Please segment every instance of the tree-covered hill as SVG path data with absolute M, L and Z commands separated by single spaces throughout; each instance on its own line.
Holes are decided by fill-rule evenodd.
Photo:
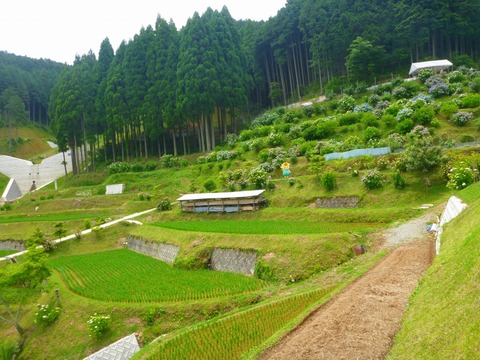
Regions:
M 48 125 L 48 119 L 47 114 L 51 90 L 57 82 L 61 71 L 64 65 L 47 59 L 33 59 L 23 56 L 18 56 L 6 52 L 0 51 L 0 117 L 5 121 L 12 119 L 16 123 L 26 122 L 30 121 L 42 125 Z

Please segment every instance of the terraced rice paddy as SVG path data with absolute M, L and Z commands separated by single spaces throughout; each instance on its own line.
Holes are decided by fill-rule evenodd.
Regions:
M 220 221 L 190 221 L 158 222 L 151 225 L 165 228 L 188 231 L 224 233 L 243 234 L 313 234 L 338 233 L 352 231 L 359 232 L 371 230 L 379 227 L 381 224 L 371 223 L 346 223 L 328 222 L 306 221 L 258 220 L 252 221 L 248 220 L 240 221 L 235 221 L 224 220 Z
M 267 285 L 263 281 L 242 275 L 204 270 L 190 271 L 177 269 L 163 262 L 126 249 L 122 249 L 97 253 L 64 257 L 52 260 L 48 263 L 57 271 L 61 279 L 70 290 L 82 296 L 99 300 L 125 302 L 174 302 L 217 298 L 260 290 Z

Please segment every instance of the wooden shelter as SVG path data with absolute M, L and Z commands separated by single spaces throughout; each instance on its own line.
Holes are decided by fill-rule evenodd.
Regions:
M 177 199 L 181 205 L 182 211 L 186 212 L 207 213 L 219 213 L 228 212 L 226 213 L 245 211 L 255 211 L 266 205 L 266 201 L 262 195 L 266 190 L 253 190 L 251 191 L 240 191 L 232 192 L 210 193 L 187 194 Z

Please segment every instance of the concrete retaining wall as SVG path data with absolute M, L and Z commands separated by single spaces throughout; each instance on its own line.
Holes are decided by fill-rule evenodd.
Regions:
M 127 239 L 128 248 L 132 250 L 152 257 L 163 261 L 169 263 L 173 263 L 179 251 L 179 247 L 173 245 L 162 243 L 155 242 L 143 239 L 136 238 L 131 236 L 130 235 Z
M 326 197 L 320 198 L 315 201 L 315 207 L 318 208 L 357 208 L 359 201 L 359 197 L 353 196 L 348 196 L 344 197 Z
M 5 241 L 0 241 L 0 250 L 17 250 L 22 251 L 26 249 L 25 244 L 25 242 L 17 240 L 7 240 Z
M 217 248 L 212 251 L 210 266 L 212 270 L 246 274 L 249 275 L 253 275 L 254 273 L 255 266 L 257 255 L 254 251 L 243 251 L 236 249 L 219 249 Z

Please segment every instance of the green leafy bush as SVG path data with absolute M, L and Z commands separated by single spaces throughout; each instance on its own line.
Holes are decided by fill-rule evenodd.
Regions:
M 162 211 L 167 211 L 172 209 L 172 205 L 170 201 L 168 199 L 164 199 L 158 203 L 157 206 L 157 210 Z
M 217 187 L 217 186 L 214 180 L 210 179 L 206 181 L 203 186 L 207 192 L 213 192 Z
M 37 304 L 37 306 L 38 310 L 36 312 L 34 316 L 34 322 L 37 324 L 42 324 L 49 325 L 53 323 L 59 316 L 61 312 L 61 310 L 58 306 L 54 307 L 49 305 Z
M 406 184 L 407 184 L 405 179 L 404 179 L 399 171 L 396 171 L 392 176 L 392 180 L 395 188 L 399 190 L 401 190 L 405 188 Z
M 93 315 L 89 317 L 91 318 L 87 321 L 87 325 L 89 332 L 89 337 L 100 338 L 110 329 L 111 325 L 111 317 L 108 315 L 99 315 L 96 313 Z
M 469 94 L 461 98 L 459 102 L 460 102 L 459 106 L 462 108 L 474 108 L 480 106 L 480 94 Z
M 474 182 L 475 176 L 475 171 L 471 168 L 466 166 L 466 164 L 462 164 L 464 165 L 451 168 L 448 174 L 448 179 L 447 188 L 454 190 L 459 190 L 465 188 Z
M 122 173 L 129 172 L 130 170 L 130 164 L 126 162 L 114 162 L 107 167 L 107 172 L 110 174 Z
M 327 191 L 331 191 L 335 189 L 337 185 L 337 175 L 335 172 L 331 171 L 327 171 L 322 174 L 320 179 L 321 183 L 325 188 Z

